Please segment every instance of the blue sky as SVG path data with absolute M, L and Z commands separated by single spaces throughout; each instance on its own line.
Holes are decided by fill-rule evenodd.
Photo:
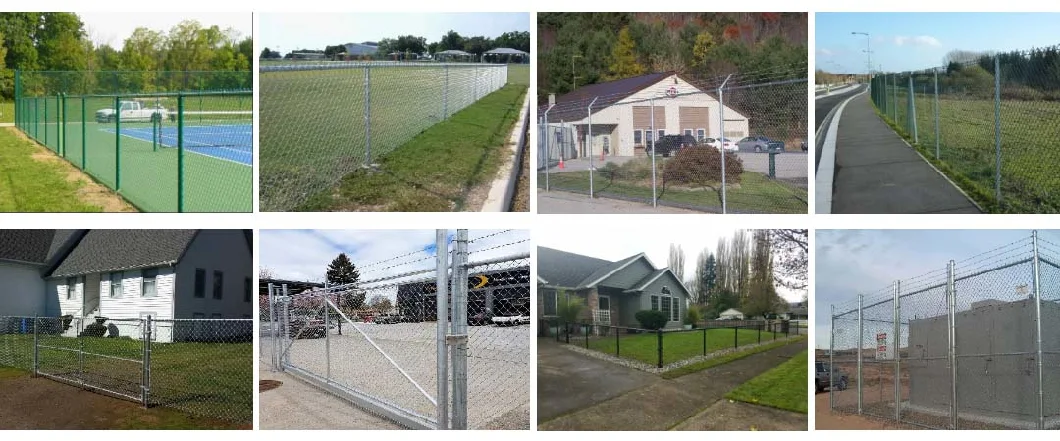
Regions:
M 878 69 L 881 64 L 884 71 L 900 71 L 924 69 L 943 65 L 943 57 L 951 50 L 988 51 L 1003 51 L 1056 45 L 1060 43 L 1060 14 L 1054 13 L 816 13 L 816 68 L 832 71 L 863 73 L 866 69 L 866 36 L 852 35 L 851 31 L 870 33 L 873 66 Z
M 425 37 L 428 42 L 437 41 L 451 29 L 464 36 L 485 36 L 494 38 L 505 32 L 518 31 L 529 31 L 531 19 L 529 13 L 260 13 L 256 40 L 264 47 L 285 53 L 297 49 L 323 49 L 327 46 L 353 42 L 376 41 L 408 34 Z
M 989 269 L 994 265 L 979 268 L 980 257 L 968 262 L 961 261 L 1018 241 L 1022 244 L 1003 250 L 1001 255 L 1007 259 L 1017 256 L 1030 257 L 1030 237 L 1032 232 L 1028 230 L 817 230 L 815 237 L 815 289 L 814 296 L 815 348 L 827 348 L 829 344 L 831 305 L 836 304 L 838 311 L 856 307 L 858 294 L 864 294 L 867 298 L 882 288 L 888 296 L 891 284 L 896 280 L 906 280 L 936 270 L 944 270 L 951 259 L 957 262 L 959 275 L 966 268 Z M 998 295 L 1011 285 L 1024 282 L 1030 276 L 1013 270 L 994 280 L 976 280 L 977 288 L 990 288 L 988 295 Z M 1057 256 L 1060 251 L 1060 230 L 1039 231 L 1043 255 Z M 930 307 L 942 300 L 938 298 L 921 303 L 919 313 L 931 313 Z M 973 296 L 971 288 L 963 290 L 967 296 Z

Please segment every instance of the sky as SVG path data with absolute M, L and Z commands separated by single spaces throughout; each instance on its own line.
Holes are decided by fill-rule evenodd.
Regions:
M 867 37 L 863 35 L 852 35 L 852 32 L 868 33 L 873 68 L 889 72 L 918 70 L 942 66 L 945 55 L 952 50 L 988 51 L 1027 50 L 1034 48 L 1060 44 L 1060 14 L 1056 13 L 816 13 L 816 26 L 815 67 L 830 72 L 865 73 L 867 65 L 866 49 Z
M 248 12 L 231 13 L 221 12 L 182 12 L 178 13 L 164 12 L 137 12 L 133 13 L 111 12 L 78 12 L 89 38 L 97 45 L 106 44 L 118 49 L 122 47 L 124 40 L 130 36 L 136 28 L 141 27 L 159 31 L 167 32 L 182 21 L 191 19 L 199 21 L 204 27 L 218 25 L 222 30 L 232 28 L 239 32 L 241 37 L 252 36 L 252 14 Z
M 494 38 L 506 32 L 517 31 L 529 31 L 531 16 L 527 13 L 324 13 L 260 13 L 259 18 L 259 31 L 258 39 L 264 47 L 283 53 L 298 49 L 323 49 L 330 45 L 375 41 L 409 34 L 426 38 L 428 42 L 437 41 L 451 29 L 463 36 L 483 36 Z
M 712 251 L 716 250 L 718 241 L 722 237 L 731 237 L 735 230 L 729 229 L 704 228 L 700 231 L 691 232 L 680 228 L 657 228 L 643 229 L 633 234 L 626 228 L 612 230 L 609 226 L 593 225 L 591 233 L 586 234 L 587 229 L 564 227 L 546 226 L 535 229 L 534 241 L 536 245 L 613 261 L 620 260 L 643 252 L 656 268 L 662 268 L 668 266 L 669 247 L 671 243 L 681 245 L 685 255 L 684 275 L 686 279 L 694 272 L 697 256 L 705 247 Z M 778 293 L 789 301 L 800 301 L 804 293 L 778 289 Z M 653 225 L 646 221 L 644 225 Z M 608 238 L 619 238 L 614 241 Z
M 857 296 L 875 297 L 893 295 L 891 286 L 895 280 L 904 280 L 907 286 L 915 276 L 942 269 L 939 274 L 922 280 L 917 286 L 932 286 L 927 280 L 945 280 L 945 269 L 950 260 L 956 260 L 958 276 L 964 268 L 986 269 L 996 267 L 990 263 L 980 267 L 981 261 L 996 262 L 993 253 L 963 262 L 986 252 L 1017 242 L 1021 244 L 997 252 L 1009 260 L 1016 255 L 1030 257 L 1030 239 L 1032 232 L 1028 230 L 817 230 L 815 237 L 815 287 L 814 298 L 815 344 L 817 348 L 828 348 L 831 334 L 831 305 L 836 304 L 837 311 L 856 310 Z M 973 296 L 976 287 L 989 293 L 983 295 L 997 296 L 1010 285 L 1023 283 L 1028 276 L 1006 273 L 995 279 L 975 279 L 976 285 L 962 291 Z M 919 305 L 914 312 L 912 297 L 903 301 L 903 311 L 912 314 L 928 314 L 936 303 L 943 304 L 944 293 L 939 298 L 923 301 L 929 306 Z M 1060 244 L 1060 230 L 1039 231 L 1039 237 L 1050 242 L 1042 244 L 1044 254 L 1055 248 L 1051 244 Z M 961 304 L 970 302 L 959 297 Z

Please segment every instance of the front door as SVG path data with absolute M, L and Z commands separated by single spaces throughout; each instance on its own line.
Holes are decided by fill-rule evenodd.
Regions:
M 606 295 L 599 295 L 598 298 L 597 313 L 597 317 L 594 317 L 598 323 L 610 325 L 613 324 L 611 317 L 610 297 Z

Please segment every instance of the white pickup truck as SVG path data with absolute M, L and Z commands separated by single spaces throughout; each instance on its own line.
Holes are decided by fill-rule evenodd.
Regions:
M 173 122 L 176 118 L 176 112 L 170 112 L 161 105 L 150 107 L 139 101 L 120 101 L 120 118 L 121 122 L 149 122 L 156 120 L 168 119 Z M 98 110 L 95 114 L 96 121 L 100 123 L 111 123 L 115 121 L 117 114 L 114 109 L 108 108 Z

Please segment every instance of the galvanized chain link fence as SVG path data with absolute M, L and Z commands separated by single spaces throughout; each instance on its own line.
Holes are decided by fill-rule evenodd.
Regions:
M 935 160 L 947 175 L 988 209 L 995 212 L 1032 213 L 1060 213 L 1060 183 L 1056 182 L 1051 165 L 1056 163 L 1053 140 L 1060 136 L 1060 82 L 1056 76 L 1060 46 L 983 56 L 975 60 L 952 62 L 945 66 L 910 72 L 877 74 L 871 84 L 873 101 L 881 114 L 921 149 L 924 155 Z
M 285 285 L 270 285 L 268 306 L 259 333 L 263 365 L 275 371 L 285 372 L 353 403 L 364 410 L 409 428 L 494 429 L 529 429 L 529 254 L 521 253 L 477 260 L 472 255 L 489 252 L 491 256 L 525 241 L 476 247 L 477 238 L 469 240 L 467 230 L 460 230 L 451 242 L 444 229 L 438 231 L 436 254 L 422 250 L 360 267 L 363 281 L 291 294 Z
M 363 167 L 372 167 L 378 160 L 430 127 L 502 87 L 508 82 L 508 65 L 499 64 L 465 63 L 439 63 L 334 62 L 267 65 L 260 67 L 261 132 L 260 208 L 264 211 L 288 211 L 296 208 L 313 195 L 329 188 L 347 174 Z
M 93 320 L 68 317 L 0 317 L 0 364 L 29 371 L 38 376 L 139 403 L 145 407 L 164 406 L 191 414 L 243 424 L 253 424 L 253 319 L 200 319 L 176 320 L 97 318 Z
M 155 212 L 250 212 L 253 206 L 253 93 L 248 89 L 181 89 L 186 83 L 198 88 L 233 86 L 247 86 L 250 74 L 246 72 L 33 72 L 17 71 L 15 79 L 16 101 L 16 126 L 25 134 L 123 197 L 142 211 Z
M 1057 398 L 1060 373 L 1060 294 L 1060 246 L 1035 234 L 1030 237 L 915 277 L 895 281 L 891 286 L 858 296 L 858 300 L 832 306 L 830 351 L 818 379 L 818 389 L 828 388 L 831 411 L 869 415 L 913 426 L 944 429 L 1040 429 L 1060 427 L 1060 402 Z
M 587 194 L 590 198 L 605 197 L 712 212 L 806 213 L 807 209 L 807 78 L 804 70 L 738 75 L 692 84 L 675 75 L 673 84 L 662 90 L 641 90 L 635 93 L 587 97 L 538 107 L 538 186 L 546 191 L 557 190 Z

